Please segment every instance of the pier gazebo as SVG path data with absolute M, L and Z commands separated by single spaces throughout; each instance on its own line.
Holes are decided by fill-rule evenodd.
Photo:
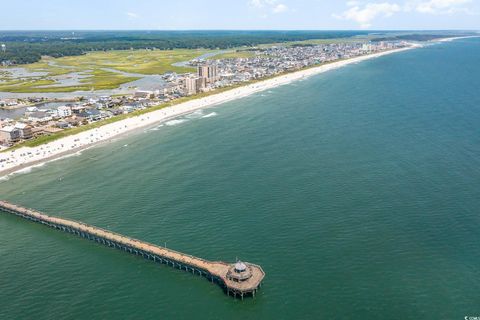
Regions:
M 236 263 L 230 267 L 227 273 L 227 278 L 235 282 L 242 282 L 246 281 L 252 277 L 252 273 L 251 268 L 241 261 L 237 261 L 237 263 Z
M 30 221 L 38 223 L 100 243 L 104 245 L 137 255 L 154 262 L 164 264 L 207 277 L 213 282 L 216 282 L 226 289 L 227 294 L 232 294 L 235 298 L 238 294 L 242 299 L 246 295 L 255 295 L 263 280 L 265 273 L 259 265 L 238 261 L 234 264 L 230 264 L 222 261 L 211 261 L 132 238 L 77 221 L 54 217 L 37 211 L 16 205 L 4 201 L 0 201 L 0 212 L 4 211 L 15 215 Z
M 242 299 L 246 295 L 250 295 L 255 296 L 256 292 L 260 286 L 265 274 L 261 267 L 257 265 L 240 261 L 235 262 L 237 263 L 230 265 L 224 279 L 227 291 L 227 294 L 235 296 L 239 295 Z

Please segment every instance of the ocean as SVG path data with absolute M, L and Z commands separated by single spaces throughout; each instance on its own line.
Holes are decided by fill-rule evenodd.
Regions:
M 480 38 L 432 45 L 359 63 L 187 115 L 82 152 L 78 155 L 52 162 L 0 181 L 0 198 L 54 215 L 74 219 L 211 260 L 235 261 L 239 259 L 262 265 L 267 275 L 256 299 L 236 300 L 224 294 L 220 287 L 198 276 L 149 261 L 4 214 L 0 214 L 0 319 L 354 319 L 459 319 L 480 314 Z

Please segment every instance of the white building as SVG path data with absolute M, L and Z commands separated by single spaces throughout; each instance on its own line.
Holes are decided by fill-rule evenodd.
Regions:
M 64 118 L 64 117 L 68 117 L 72 115 L 72 111 L 71 107 L 65 106 L 61 106 L 57 108 L 57 110 L 58 116 Z
M 7 127 L 0 128 L 0 142 L 8 144 L 12 142 L 18 141 L 20 138 L 20 133 L 19 129 L 18 129 L 13 126 L 5 126 Z

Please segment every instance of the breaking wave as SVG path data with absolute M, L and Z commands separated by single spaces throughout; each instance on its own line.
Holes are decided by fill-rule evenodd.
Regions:
M 201 109 L 199 110 L 197 110 L 185 116 L 185 118 L 192 119 L 200 118 L 203 117 L 203 110 Z
M 216 112 L 212 112 L 207 114 L 203 116 L 201 117 L 203 118 L 208 118 L 212 117 L 217 116 L 217 113 Z
M 180 124 L 181 124 L 188 121 L 187 119 L 176 119 L 168 121 L 165 124 L 165 125 L 170 126 L 174 126 Z

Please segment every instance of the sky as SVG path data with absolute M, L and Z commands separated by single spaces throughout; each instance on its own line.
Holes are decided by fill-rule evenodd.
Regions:
M 151 30 L 210 30 L 214 29 L 243 30 L 259 29 L 292 30 L 421 30 L 449 29 L 480 30 L 480 0 L 380 0 L 376 1 L 360 0 L 133 0 L 0 0 L 0 30 L 128 30 L 132 29 Z

